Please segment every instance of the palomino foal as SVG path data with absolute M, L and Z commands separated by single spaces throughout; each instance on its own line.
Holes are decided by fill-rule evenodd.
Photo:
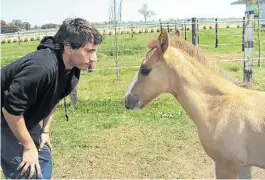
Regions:
M 206 153 L 214 160 L 215 164 L 216 178 L 238 178 L 239 173 L 244 167 L 255 166 L 265 168 L 265 93 L 259 91 L 243 88 L 233 83 L 219 70 L 210 66 L 203 56 L 196 47 L 177 37 L 171 40 L 168 33 L 163 29 L 158 39 L 149 44 L 150 50 L 148 51 L 125 96 L 125 105 L 127 109 L 140 109 L 159 95 L 164 92 L 171 93 L 179 102 L 191 120 L 196 124 L 200 141 Z

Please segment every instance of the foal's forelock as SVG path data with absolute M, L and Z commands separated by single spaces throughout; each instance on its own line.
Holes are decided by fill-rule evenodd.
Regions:
M 156 39 L 155 39 L 153 40 L 152 40 L 147 43 L 147 47 L 153 49 L 151 48 L 155 48 L 158 47 L 159 43 L 160 42 Z

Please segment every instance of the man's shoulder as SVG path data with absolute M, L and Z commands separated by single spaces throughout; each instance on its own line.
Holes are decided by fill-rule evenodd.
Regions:
M 57 67 L 57 59 L 55 53 L 51 50 L 47 48 L 48 49 L 43 49 L 33 52 L 29 54 L 25 57 L 26 60 L 29 65 L 42 68 L 46 70 L 47 71 L 56 71 Z
M 44 49 L 38 50 L 32 53 L 28 54 L 28 58 L 32 60 L 36 60 L 35 61 L 40 63 L 43 64 L 47 64 L 49 65 L 56 64 L 57 60 L 55 53 L 51 50 L 47 48 L 48 49 Z
M 44 69 L 48 72 L 55 72 L 57 69 L 57 59 L 55 55 L 51 50 L 47 48 L 48 49 L 43 49 L 35 51 L 23 56 L 7 65 L 2 67 L 1 70 L 4 72 L 13 72 L 17 73 L 26 68 L 27 69 L 31 69 L 40 68 Z

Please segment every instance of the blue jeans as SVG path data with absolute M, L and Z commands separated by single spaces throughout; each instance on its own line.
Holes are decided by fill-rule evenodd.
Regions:
M 29 172 L 29 168 L 28 170 L 23 176 L 19 176 L 22 169 L 18 170 L 17 169 L 17 168 L 22 161 L 23 153 L 23 148 L 6 123 L 2 124 L 1 122 L 1 167 L 6 178 L 9 179 L 24 179 L 28 178 Z M 52 173 L 52 159 L 51 152 L 48 146 L 44 145 L 43 149 L 39 152 L 39 161 L 41 169 L 41 177 L 37 177 L 35 172 L 33 177 L 31 178 L 38 179 L 51 179 Z M 38 150 L 40 143 L 41 128 L 40 125 L 37 125 L 37 126 L 30 130 L 29 131 L 30 134 Z

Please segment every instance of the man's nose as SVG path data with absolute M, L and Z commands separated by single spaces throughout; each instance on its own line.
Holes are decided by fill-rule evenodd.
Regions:
M 97 62 L 97 56 L 95 52 L 91 57 L 90 60 L 92 62 Z

